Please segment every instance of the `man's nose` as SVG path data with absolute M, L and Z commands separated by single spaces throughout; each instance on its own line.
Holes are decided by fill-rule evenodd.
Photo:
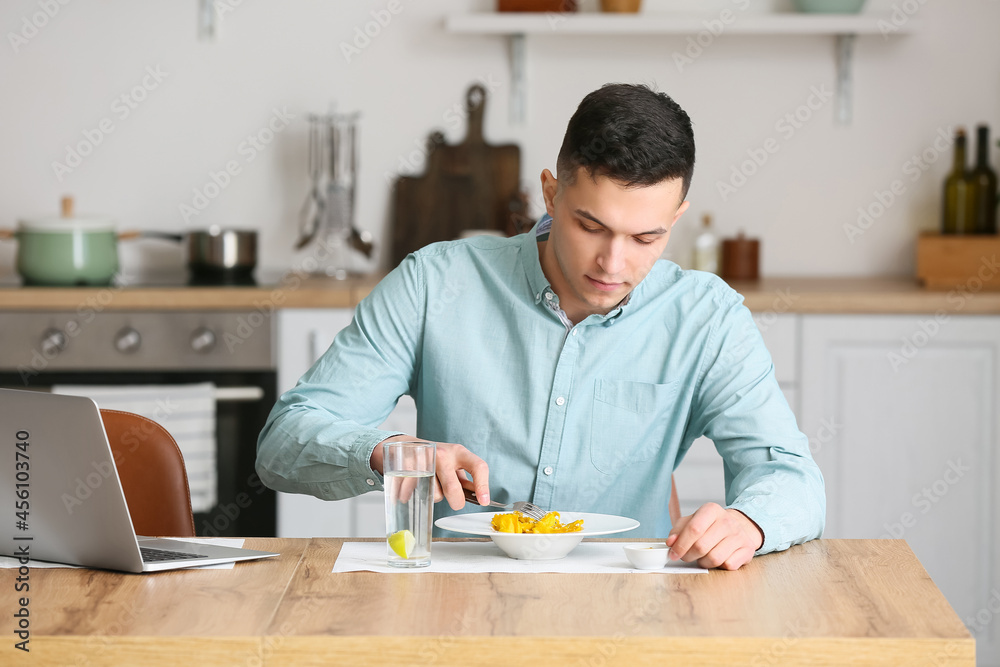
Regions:
M 597 259 L 599 267 L 610 277 L 615 276 L 623 270 L 625 265 L 625 256 L 624 239 L 619 239 L 615 238 L 603 247 L 601 252 Z

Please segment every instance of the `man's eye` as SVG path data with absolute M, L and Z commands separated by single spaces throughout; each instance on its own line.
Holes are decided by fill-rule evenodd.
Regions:
M 602 230 L 600 228 L 596 228 L 590 227 L 581 223 L 580 226 L 583 230 L 589 233 L 598 233 Z
M 638 237 L 634 237 L 636 242 L 642 245 L 649 245 L 653 243 L 653 240 L 649 240 Z

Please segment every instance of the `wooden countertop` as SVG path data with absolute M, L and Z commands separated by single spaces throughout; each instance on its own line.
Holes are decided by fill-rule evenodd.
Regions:
M 245 310 L 283 308 L 337 308 L 352 307 L 368 294 L 380 277 L 375 276 L 339 281 L 312 277 L 300 278 L 292 274 L 279 280 L 273 285 L 257 287 L 186 287 L 26 288 L 12 286 L 0 287 L 0 310 L 210 310 Z M 748 307 L 756 313 L 933 314 L 941 312 L 951 315 L 968 314 L 1000 314 L 1000 291 L 980 290 L 975 283 L 950 291 L 932 291 L 921 288 L 915 280 L 902 278 L 767 278 L 751 283 L 734 283 L 733 287 L 744 295 Z
M 937 314 L 941 312 L 951 315 L 1000 314 L 1000 291 L 982 290 L 982 283 L 967 283 L 956 289 L 941 291 L 925 289 L 912 279 L 902 278 L 766 278 L 752 283 L 734 282 L 731 286 L 745 296 L 745 305 L 755 313 L 773 312 L 777 313 L 852 314 Z
M 310 540 L 248 539 L 247 547 L 281 552 L 279 558 L 238 564 L 232 570 L 203 570 L 134 575 L 79 569 L 31 569 L 30 574 L 30 664 L 147 665 L 303 665 L 436 664 L 440 665 L 685 664 L 897 665 L 902 664 L 975 665 L 975 642 L 904 540 L 819 540 L 758 558 L 737 572 L 712 571 L 707 574 L 533 574 L 331 573 L 344 539 L 316 538 Z M 0 570 L 0 587 L 12 592 L 17 570 Z M 15 656 L 9 626 L 3 655 Z M 15 602 L 9 595 L 6 627 L 10 625 Z
M 299 277 L 290 273 L 270 285 L 254 286 L 186 286 L 32 287 L 6 286 L 0 288 L 0 310 L 103 310 L 271 310 L 277 308 L 351 308 L 367 295 L 378 281 L 378 276 L 348 279 L 340 281 L 315 277 Z

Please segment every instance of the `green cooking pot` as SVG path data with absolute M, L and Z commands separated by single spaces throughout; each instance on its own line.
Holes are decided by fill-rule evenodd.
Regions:
M 16 238 L 18 245 L 16 267 L 26 285 L 51 286 L 109 286 L 119 267 L 117 247 L 118 238 L 113 221 L 100 218 L 54 217 L 41 219 L 19 221 L 17 230 L 0 230 L 0 238 Z

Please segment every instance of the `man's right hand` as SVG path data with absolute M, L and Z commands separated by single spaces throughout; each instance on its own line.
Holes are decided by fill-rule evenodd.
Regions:
M 436 446 L 436 475 L 434 493 L 434 502 L 446 499 L 453 510 L 460 510 L 465 506 L 464 488 L 473 489 L 481 505 L 489 504 L 489 472 L 487 463 L 460 444 L 438 442 Z M 370 461 L 371 468 L 383 475 L 383 450 L 380 443 L 374 448 Z M 387 438 L 384 442 L 413 441 L 421 439 L 412 436 L 400 435 Z M 472 477 L 471 481 L 466 478 L 465 471 Z

